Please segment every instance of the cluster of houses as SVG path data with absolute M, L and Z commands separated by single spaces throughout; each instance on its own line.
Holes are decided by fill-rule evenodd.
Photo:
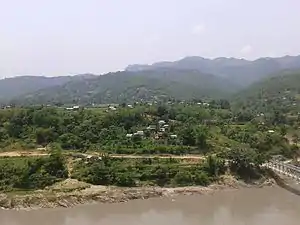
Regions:
M 165 134 L 169 131 L 169 125 L 163 120 L 159 120 L 157 124 L 152 124 L 145 128 L 148 132 L 150 132 L 155 135 L 154 136 L 155 139 L 159 139 Z M 127 139 L 128 138 L 132 138 L 134 136 L 143 136 L 145 135 L 145 131 L 143 130 L 139 130 L 134 133 L 130 133 L 126 134 Z M 177 138 L 177 135 L 173 134 L 170 134 L 170 138 L 175 139 Z
M 106 110 L 105 111 L 107 112 L 112 111 L 116 111 L 117 109 L 117 105 L 108 105 Z M 71 111 L 75 111 L 80 109 L 80 107 L 79 105 L 75 105 L 70 107 L 64 108 L 67 110 Z M 211 105 L 210 104 L 205 102 L 199 102 L 195 104 L 203 106 L 207 107 Z M 129 104 L 125 106 L 131 109 L 135 108 L 134 107 L 133 105 Z M 150 105 L 157 104 L 156 100 L 154 103 L 149 102 L 149 103 L 146 104 Z M 181 101 L 180 104 L 188 104 L 184 101 Z M 170 101 L 168 102 L 166 103 L 168 104 L 173 104 L 175 103 Z M 92 107 L 96 107 L 96 106 L 93 102 Z M 12 106 L 7 106 L 4 108 L 9 108 Z M 139 104 L 139 102 L 134 103 L 137 104 Z M 46 105 L 49 106 L 51 105 Z M 162 132 L 164 132 L 163 130 Z

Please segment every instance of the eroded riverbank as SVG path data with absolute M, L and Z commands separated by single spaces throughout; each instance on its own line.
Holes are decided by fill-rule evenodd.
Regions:
M 298 225 L 300 218 L 299 212 L 300 208 L 300 204 L 299 197 L 279 187 L 265 187 L 263 188 L 251 188 L 231 189 L 228 191 L 218 191 L 213 194 L 199 195 L 181 195 L 170 198 L 166 197 L 162 198 L 153 198 L 145 200 L 133 200 L 125 203 L 115 204 L 94 204 L 82 205 L 70 208 L 65 208 L 47 209 L 26 211 L 22 210 L 18 211 L 12 210 L 0 210 L 1 225 L 61 225 L 81 225 L 85 224 L 92 225 L 121 225 L 125 224 L 136 225 L 208 225 L 217 225 L 224 224 L 239 225 L 243 224 L 254 225 Z
M 165 188 L 157 187 L 145 187 L 125 188 L 109 186 L 98 186 L 81 183 L 75 184 L 74 180 L 69 180 L 69 182 L 65 182 L 61 185 L 54 186 L 47 189 L 24 194 L 12 193 L 4 194 L 0 194 L 0 207 L 3 209 L 27 210 L 43 208 L 55 208 L 62 207 L 67 208 L 83 204 L 89 204 L 98 202 L 101 203 L 115 203 L 126 202 L 135 199 L 145 199 L 161 197 L 175 197 L 181 195 L 203 195 L 212 194 L 219 191 L 223 191 L 244 188 L 255 188 L 275 185 L 275 182 L 271 179 L 262 180 L 252 184 L 247 184 L 238 181 L 231 177 L 225 177 L 218 182 L 207 187 L 198 186 L 188 187 Z

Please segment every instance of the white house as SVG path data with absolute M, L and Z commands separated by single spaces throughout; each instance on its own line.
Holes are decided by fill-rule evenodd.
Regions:
M 160 128 L 161 133 L 162 132 L 165 132 L 165 128 Z
M 137 130 L 136 135 L 142 135 L 140 136 L 144 135 L 144 131 L 138 131 Z
M 163 120 L 159 120 L 158 123 L 160 125 L 164 125 L 166 122 Z
M 66 108 L 66 110 L 79 110 L 80 106 L 76 105 L 76 106 Z

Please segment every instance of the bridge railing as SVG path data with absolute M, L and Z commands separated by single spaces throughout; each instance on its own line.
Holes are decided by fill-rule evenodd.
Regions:
M 300 168 L 291 164 L 278 161 L 274 160 L 271 161 L 265 164 L 265 166 L 275 171 L 283 174 L 297 180 L 298 181 L 300 181 Z

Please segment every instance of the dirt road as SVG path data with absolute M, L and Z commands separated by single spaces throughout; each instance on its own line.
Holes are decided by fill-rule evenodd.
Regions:
M 50 154 L 48 153 L 39 152 L 33 151 L 13 151 L 11 152 L 0 152 L 0 157 L 31 157 L 46 156 Z
M 117 158 L 136 159 L 147 159 L 147 158 L 151 159 L 155 158 L 166 159 L 170 158 L 179 159 L 189 159 L 200 160 L 205 158 L 204 156 L 198 155 L 181 155 L 183 156 L 175 155 L 124 155 L 116 154 L 112 154 L 108 156 L 112 158 Z M 38 157 L 47 156 L 50 154 L 45 152 L 31 151 L 13 151 L 11 152 L 0 152 L 0 157 Z M 86 154 L 82 153 L 81 155 L 85 157 L 86 157 L 101 156 L 97 154 Z M 76 153 L 79 154 L 81 153 Z

